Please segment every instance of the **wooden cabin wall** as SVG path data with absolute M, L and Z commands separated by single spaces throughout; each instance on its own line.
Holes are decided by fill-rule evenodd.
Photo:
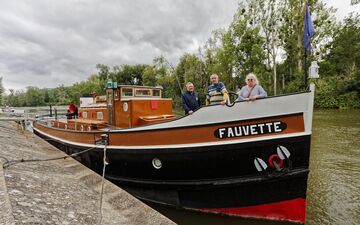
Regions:
M 172 100 L 170 99 L 160 99 L 158 100 L 134 100 L 131 102 L 132 108 L 132 116 L 131 120 L 132 122 L 132 126 L 136 126 L 140 124 L 139 117 L 142 116 L 153 116 L 168 115 L 172 115 Z
M 130 116 L 131 108 L 131 104 L 128 102 L 130 101 L 115 101 L 115 125 L 116 127 L 127 128 L 131 127 L 131 114 Z M 124 108 L 126 109 L 124 106 L 125 102 L 126 103 L 128 108 L 127 109 L 127 111 L 124 110 Z
M 151 100 L 143 99 L 139 100 L 135 99 L 130 99 L 126 101 L 115 101 L 115 119 L 117 127 L 126 128 L 132 127 L 140 125 L 139 117 L 144 116 L 153 116 L 168 115 L 172 115 L 172 99 L 161 99 Z M 124 112 L 124 106 L 125 102 L 128 106 L 128 110 Z
M 87 119 L 92 120 L 107 121 L 107 108 L 84 108 L 79 110 L 79 118 Z M 103 118 L 101 119 L 97 118 L 97 112 L 102 112 Z M 84 118 L 83 115 L 84 112 L 87 112 L 87 118 Z

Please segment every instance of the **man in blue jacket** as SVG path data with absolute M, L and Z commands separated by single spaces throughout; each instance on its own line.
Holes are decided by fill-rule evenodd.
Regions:
M 193 83 L 189 82 L 186 85 L 186 90 L 182 95 L 182 100 L 183 108 L 185 112 L 186 115 L 191 115 L 196 109 L 200 107 L 201 103 L 200 104 L 199 94 L 194 91 L 194 87 Z

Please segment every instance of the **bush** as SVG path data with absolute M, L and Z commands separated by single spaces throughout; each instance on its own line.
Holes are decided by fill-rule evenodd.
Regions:
M 339 108 L 343 109 L 352 108 L 360 108 L 360 99 L 357 92 L 355 91 L 353 91 L 339 96 L 339 100 L 338 102 Z

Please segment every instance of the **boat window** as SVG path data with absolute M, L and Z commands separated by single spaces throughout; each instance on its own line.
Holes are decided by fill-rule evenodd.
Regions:
M 151 90 L 149 89 L 136 89 L 135 94 L 137 96 L 151 96 Z
M 127 97 L 132 97 L 133 95 L 133 89 L 131 88 L 122 88 L 122 96 Z
M 112 104 L 113 106 L 113 97 L 111 92 L 108 92 L 108 98 L 107 96 L 108 103 L 107 104 L 111 106 Z
M 153 91 L 153 96 L 158 97 L 160 97 L 160 90 L 153 90 L 152 93 Z
M 114 93 L 114 100 L 119 100 L 119 95 L 118 90 L 115 90 Z
M 82 114 L 84 119 L 88 118 L 88 115 L 86 111 L 85 110 Z
M 97 112 L 97 119 L 103 120 L 101 119 L 103 119 L 103 113 L 101 112 Z

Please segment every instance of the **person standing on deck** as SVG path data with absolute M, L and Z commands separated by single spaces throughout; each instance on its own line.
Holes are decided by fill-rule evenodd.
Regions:
M 201 104 L 200 101 L 199 94 L 194 91 L 194 87 L 193 83 L 189 82 L 186 85 L 186 90 L 182 95 L 182 100 L 183 108 L 185 112 L 185 115 L 189 115 L 193 114 L 194 111 L 199 108 Z
M 239 97 L 238 97 L 237 101 L 249 101 L 249 100 L 253 101 L 259 98 L 263 98 L 267 97 L 267 92 L 260 86 L 257 78 L 255 74 L 254 73 L 250 73 L 246 76 L 245 83 L 246 81 L 246 85 L 242 87 L 239 93 L 238 94 Z
M 228 99 L 229 98 L 227 89 L 226 89 L 225 85 L 221 82 L 219 82 L 219 78 L 217 74 L 212 74 L 210 77 L 210 81 L 211 85 L 208 86 L 207 93 L 207 99 L 206 103 L 212 105 L 219 104 L 224 105 Z
M 74 103 L 72 101 L 70 105 L 69 104 L 68 113 L 66 115 L 68 119 L 78 118 L 78 109 Z

